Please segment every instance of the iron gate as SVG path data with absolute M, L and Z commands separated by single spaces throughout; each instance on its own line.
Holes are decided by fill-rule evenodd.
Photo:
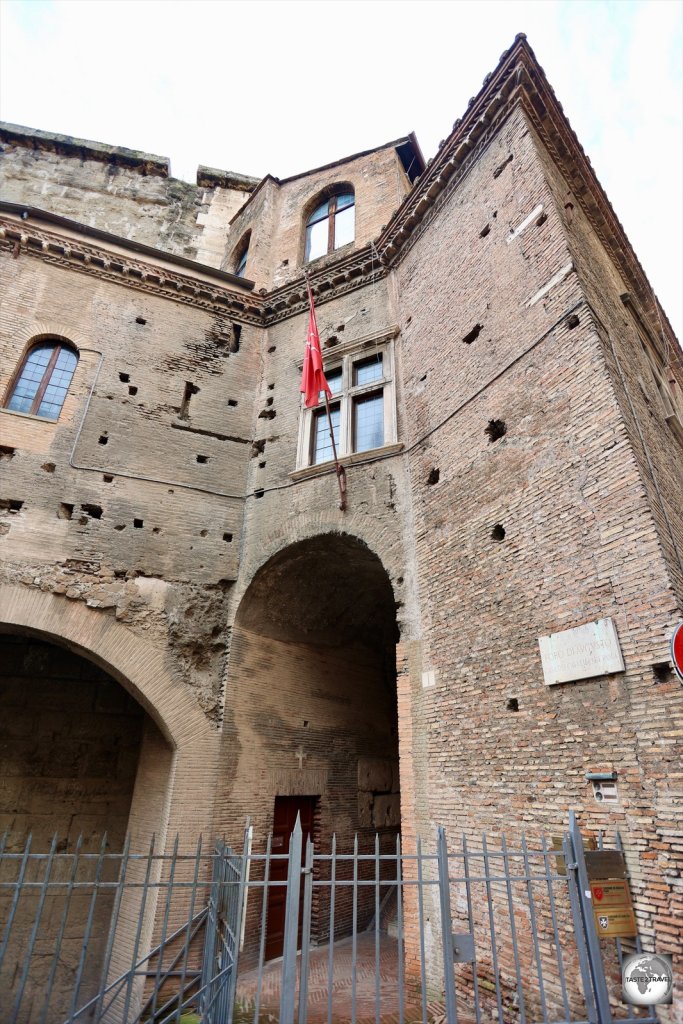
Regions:
M 221 842 L 211 850 L 180 851 L 177 839 L 170 853 L 110 852 L 104 838 L 98 850 L 88 850 L 82 838 L 70 853 L 53 840 L 48 852 L 34 852 L 30 837 L 21 849 L 0 846 L 0 997 L 11 1024 L 71 1024 L 78 1021 L 129 1024 L 200 1021 L 204 1024 L 291 1023 L 418 1024 L 606 1024 L 656 1021 L 652 1011 L 636 1011 L 620 1001 L 619 984 L 622 943 L 597 938 L 581 836 L 573 814 L 559 851 L 542 839 L 515 843 L 463 835 L 453 844 L 439 828 L 435 847 L 404 850 L 399 837 L 376 839 L 372 849 L 339 850 L 334 836 L 327 850 L 319 850 L 295 828 L 288 854 L 273 854 L 270 838 L 262 852 L 251 852 L 251 829 L 239 856 Z M 269 893 L 275 885 L 287 887 L 283 958 L 265 961 Z M 271 880 L 273 862 L 287 858 L 287 880 Z

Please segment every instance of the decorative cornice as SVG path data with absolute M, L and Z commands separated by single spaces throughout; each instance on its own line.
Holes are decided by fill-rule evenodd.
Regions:
M 45 262 L 162 297 L 182 304 L 230 315 L 241 322 L 262 325 L 263 317 L 260 299 L 252 294 L 233 291 L 211 280 L 185 274 L 152 262 L 144 262 L 122 253 L 39 228 L 33 223 L 0 216 L 0 246 L 15 251 L 17 255 L 27 255 L 38 258 Z
M 680 346 L 622 227 L 526 38 L 520 34 L 470 103 L 463 119 L 456 121 L 451 134 L 441 145 L 376 242 L 326 263 L 307 273 L 317 303 L 322 304 L 382 279 L 398 265 L 513 111 L 519 107 L 559 168 L 607 252 L 624 279 L 655 334 L 665 333 L 679 367 L 683 365 Z M 268 326 L 305 312 L 309 305 L 304 275 L 268 293 L 244 294 L 212 282 L 154 265 L 154 254 L 147 263 L 14 221 L 0 220 L 0 240 L 5 247 L 20 244 L 21 250 L 51 262 L 212 311 L 226 312 L 239 321 Z M 251 194 L 248 204 L 271 177 L 266 176 Z M 197 275 L 215 273 L 197 264 Z M 167 258 L 161 251 L 156 258 L 162 263 Z M 70 224 L 71 231 L 78 233 L 79 225 Z
M 519 106 L 556 163 L 616 267 L 625 278 L 656 333 L 663 331 L 680 358 L 680 346 L 626 235 L 593 169 L 525 36 L 519 35 L 510 49 L 503 54 L 495 71 L 487 77 L 478 96 L 470 101 L 466 115 L 454 123 L 452 135 L 440 144 L 439 150 L 378 239 L 376 247 L 383 261 L 391 268 L 400 262 L 507 118 Z
M 321 304 L 333 298 L 337 298 L 374 282 L 386 276 L 388 270 L 372 243 L 346 256 L 308 274 L 315 301 Z M 265 323 L 269 325 L 277 323 L 308 310 L 308 297 L 306 280 L 303 276 L 263 296 L 263 310 Z

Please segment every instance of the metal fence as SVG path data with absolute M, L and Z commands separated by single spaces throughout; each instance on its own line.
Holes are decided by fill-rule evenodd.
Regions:
M 30 836 L 19 850 L 6 838 L 0 849 L 0 997 L 11 1024 L 68 1024 L 86 1022 L 169 1024 L 194 1019 L 206 1024 L 324 1024 L 382 1024 L 604 1024 L 655 1021 L 652 1011 L 638 1011 L 621 1003 L 617 989 L 622 943 L 598 939 L 592 917 L 581 837 L 573 817 L 559 851 L 542 838 L 517 843 L 463 835 L 453 844 L 439 828 L 435 846 L 404 850 L 399 836 L 362 850 L 357 839 L 350 850 L 338 849 L 334 836 L 326 849 L 318 848 L 295 827 L 287 853 L 273 853 L 270 837 L 261 851 L 252 849 L 251 829 L 239 855 L 223 844 L 183 852 L 176 841 L 171 852 L 110 852 L 105 837 L 96 851 L 80 840 L 70 852 L 54 838 L 48 851 L 35 851 Z M 280 956 L 269 959 L 272 897 L 277 888 L 286 894 Z

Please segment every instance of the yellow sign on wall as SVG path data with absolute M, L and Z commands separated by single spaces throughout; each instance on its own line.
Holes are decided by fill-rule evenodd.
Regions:
M 599 937 L 634 937 L 638 934 L 635 917 L 633 910 L 629 885 L 627 879 L 604 879 L 591 882 L 591 893 L 594 917 L 597 932 Z

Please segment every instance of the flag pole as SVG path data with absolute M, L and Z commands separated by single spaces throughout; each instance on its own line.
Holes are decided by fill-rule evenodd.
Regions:
M 345 512 L 347 508 L 346 499 L 346 475 L 344 467 L 339 462 L 334 434 L 328 392 L 324 391 L 326 410 L 331 443 L 339 491 L 339 509 Z M 311 287 L 308 273 L 304 268 L 304 275 L 307 285 L 310 306 L 313 311 L 313 300 Z
M 324 392 L 326 409 L 333 455 L 339 490 L 339 507 L 341 511 L 346 511 L 346 475 L 344 467 L 339 463 L 334 436 L 328 392 Z

